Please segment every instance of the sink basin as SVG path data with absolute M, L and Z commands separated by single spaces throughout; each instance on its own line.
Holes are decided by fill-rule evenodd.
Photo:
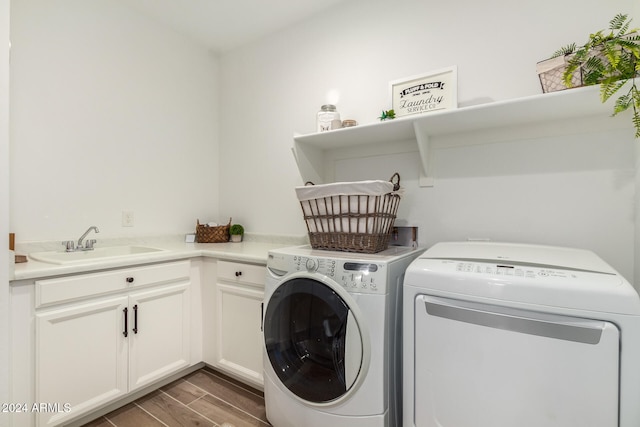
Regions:
M 163 251 L 163 249 L 141 246 L 113 246 L 111 247 L 100 247 L 93 250 L 87 251 L 63 252 L 59 251 L 37 252 L 29 254 L 29 257 L 35 260 L 48 263 L 59 264 L 82 263 L 82 262 L 95 261 L 103 259 L 128 256 L 145 254 Z

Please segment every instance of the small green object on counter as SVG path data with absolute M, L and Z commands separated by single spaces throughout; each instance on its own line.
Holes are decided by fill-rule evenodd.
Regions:
M 230 228 L 229 233 L 232 235 L 243 235 L 244 233 L 244 229 L 242 225 L 238 224 L 233 224 Z
M 232 224 L 229 230 L 230 238 L 231 242 L 240 242 L 242 241 L 242 237 L 244 233 L 244 229 L 242 225 L 238 224 Z

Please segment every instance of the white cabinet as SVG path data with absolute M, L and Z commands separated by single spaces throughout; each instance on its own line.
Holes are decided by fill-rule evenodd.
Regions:
M 215 329 L 216 337 L 215 364 L 217 368 L 237 378 L 254 386 L 261 388 L 263 384 L 262 343 L 261 321 L 262 305 L 264 295 L 265 265 L 250 264 L 237 262 L 219 261 L 217 268 Z
M 606 118 L 619 127 L 632 128 L 627 116 L 623 117 L 609 118 L 613 109 L 612 103 L 601 104 L 598 85 L 460 108 L 403 117 L 399 119 L 318 133 L 294 136 L 293 152 L 303 181 L 311 181 L 318 184 L 334 181 L 334 161 L 340 159 L 415 151 L 417 145 L 422 169 L 420 186 L 432 186 L 434 181 L 432 159 L 432 145 L 442 143 L 446 146 L 455 145 L 472 145 L 486 143 L 479 134 L 500 131 L 510 131 L 509 138 L 517 137 L 532 126 L 538 129 L 553 127 L 559 122 L 566 123 L 577 119 L 583 121 L 577 128 L 584 129 L 584 121 L 589 121 L 593 118 Z
M 35 402 L 53 404 L 55 409 L 36 413 L 37 426 L 54 426 L 91 411 L 119 397 L 148 385 L 190 364 L 189 261 L 183 261 L 107 272 L 35 281 Z
M 189 342 L 190 334 L 188 284 L 182 284 L 173 286 L 164 286 L 150 290 L 132 293 L 129 298 L 130 321 L 129 346 L 129 392 L 148 385 L 158 379 L 189 365 Z
M 118 297 L 83 303 L 59 309 L 36 314 L 36 369 L 35 402 L 51 403 L 69 406 L 53 412 L 45 411 L 37 412 L 38 426 L 55 425 L 76 414 L 86 412 L 97 406 L 124 395 L 127 391 L 127 341 L 120 338 L 122 321 L 122 312 L 127 306 L 127 297 Z

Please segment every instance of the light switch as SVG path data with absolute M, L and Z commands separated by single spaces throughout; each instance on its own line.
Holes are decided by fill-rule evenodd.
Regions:
M 133 227 L 134 225 L 134 212 L 132 211 L 122 211 L 122 227 Z

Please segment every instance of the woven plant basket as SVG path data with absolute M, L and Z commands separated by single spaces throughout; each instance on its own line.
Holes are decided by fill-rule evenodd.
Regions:
M 199 243 L 221 243 L 228 242 L 230 238 L 229 230 L 231 225 L 231 217 L 227 225 L 217 226 L 210 227 L 205 224 L 200 224 L 198 219 L 197 221 L 196 230 L 196 241 Z
M 536 64 L 536 70 L 539 78 L 543 93 L 548 93 L 568 89 L 563 80 L 564 73 L 569 61 L 576 55 L 572 54 L 567 55 L 551 58 L 541 61 Z M 580 87 L 584 85 L 584 71 L 583 67 L 578 67 L 571 76 L 571 87 Z M 608 60 L 601 48 L 593 52 L 591 56 L 599 58 L 602 62 L 606 64 Z M 638 35 L 634 32 L 623 37 L 626 38 L 631 38 Z

